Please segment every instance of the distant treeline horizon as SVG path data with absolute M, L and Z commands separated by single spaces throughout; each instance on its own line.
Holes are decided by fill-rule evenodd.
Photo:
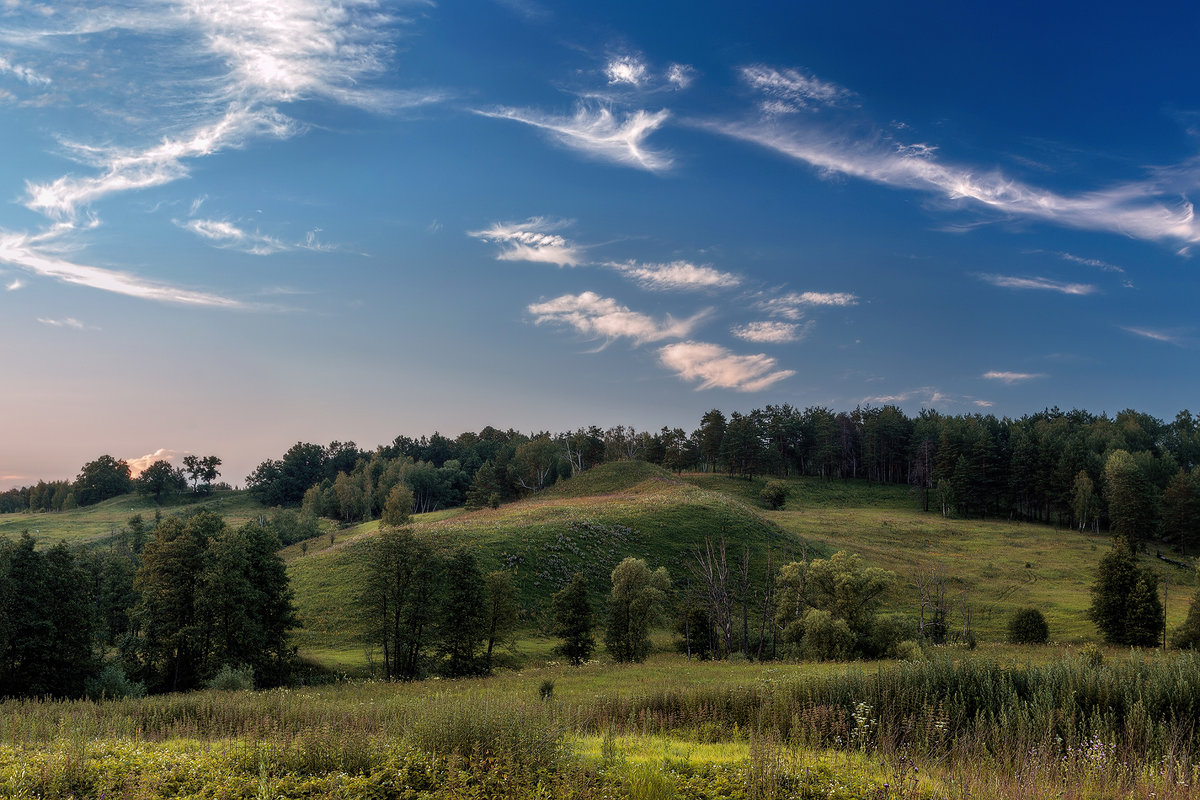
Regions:
M 301 506 L 310 513 L 349 522 L 378 517 L 390 489 L 402 482 L 413 492 L 414 511 L 492 505 L 518 498 L 603 462 L 642 459 L 673 471 L 723 472 L 736 476 L 804 476 L 911 485 L 923 508 L 963 516 L 1000 517 L 1080 527 L 1109 527 L 1108 498 L 1123 487 L 1141 499 L 1135 526 L 1143 540 L 1157 534 L 1183 544 L 1196 540 L 1200 514 L 1200 420 L 1184 409 L 1170 422 L 1130 409 L 1112 416 L 1052 408 L 1016 419 L 981 414 L 945 415 L 928 409 L 911 418 L 895 405 L 861 406 L 849 412 L 782 404 L 727 415 L 716 408 L 704 414 L 693 431 L 664 427 L 655 433 L 621 425 L 529 434 L 491 427 L 450 438 L 436 432 L 419 438 L 398 435 L 391 443 L 364 451 L 353 442 L 295 443 L 281 458 L 264 460 L 246 479 L 246 488 L 266 506 Z M 84 466 L 76 481 L 45 482 L 0 493 L 0 511 L 51 511 L 93 503 L 134 489 L 158 497 L 187 489 L 181 471 L 170 481 L 167 466 L 132 480 L 126 463 L 104 456 Z M 97 488 L 96 472 L 124 472 Z

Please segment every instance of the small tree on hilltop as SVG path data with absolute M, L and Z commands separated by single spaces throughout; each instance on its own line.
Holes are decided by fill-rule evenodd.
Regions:
M 595 639 L 593 634 L 594 617 L 588 594 L 587 582 L 583 573 L 576 573 L 568 585 L 552 596 L 551 607 L 551 616 L 553 621 L 552 634 L 564 640 L 555 650 L 568 659 L 571 665 L 578 666 L 589 659 L 595 647 Z

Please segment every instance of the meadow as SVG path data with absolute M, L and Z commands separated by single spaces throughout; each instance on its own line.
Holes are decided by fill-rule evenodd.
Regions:
M 600 467 L 528 500 L 473 512 L 455 509 L 414 516 L 412 528 L 444 550 L 470 546 L 486 568 L 510 568 L 524 609 L 521 631 L 499 674 L 485 679 L 388 684 L 370 679 L 377 657 L 361 638 L 356 596 L 378 522 L 336 529 L 283 550 L 303 626 L 293 637 L 317 684 L 260 692 L 204 692 L 110 701 L 5 701 L 0 707 L 0 796 L 18 798 L 591 798 L 938 798 L 1200 798 L 1200 661 L 1188 654 L 1105 649 L 1086 615 L 1096 563 L 1108 546 L 1108 537 L 1002 520 L 960 520 L 922 511 L 906 487 L 791 478 L 789 499 L 780 511 L 764 510 L 757 498 L 764 482 L 709 474 L 674 475 L 642 463 Z M 690 661 L 673 653 L 674 635 L 664 628 L 653 637 L 658 652 L 644 664 L 612 665 L 601 648 L 596 661 L 574 669 L 555 661 L 552 640 L 541 633 L 546 597 L 578 570 L 587 570 L 595 594 L 604 593 L 608 571 L 627 555 L 636 555 L 684 580 L 696 546 L 724 535 L 733 558 L 749 548 L 756 584 L 767 578 L 765 552 L 775 568 L 787 560 L 848 550 L 898 575 L 883 610 L 914 613 L 918 572 L 942 575 L 954 602 L 965 599 L 979 646 L 928 646 L 912 661 L 829 663 Z M 153 501 L 126 496 L 71 513 L 0 515 L 0 536 L 36 529 L 38 539 L 103 546 L 135 512 L 153 519 Z M 1027 604 L 1042 608 L 1050 625 L 1052 644 L 1025 648 L 1002 643 L 1008 615 Z M 1168 624 L 1181 624 L 1195 585 L 1191 571 L 1155 558 L 1153 548 L 1141 560 L 1169 582 Z M 238 523 L 264 512 L 241 493 L 222 493 L 162 509 L 163 514 L 205 506 Z
M 104 702 L 6 702 L 0 722 L 0 795 L 17 798 L 523 798 L 842 798 L 1181 798 L 1197 796 L 1199 741 L 1192 721 L 1200 707 L 1200 661 L 1191 656 L 1035 648 L 1024 661 L 1005 651 L 941 649 L 919 662 L 812 665 L 690 662 L 661 654 L 640 665 L 541 666 L 485 679 L 398 684 L 366 682 L 254 692 L 207 692 Z

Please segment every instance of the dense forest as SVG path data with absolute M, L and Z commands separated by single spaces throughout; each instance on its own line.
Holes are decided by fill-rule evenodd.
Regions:
M 748 413 L 709 411 L 690 434 L 679 428 L 648 432 L 622 426 L 530 435 L 488 428 L 451 439 L 436 433 L 419 439 L 401 437 L 368 453 L 350 443 L 296 444 L 279 459 L 263 462 L 247 480 L 247 486 L 266 506 L 299 505 L 312 514 L 350 522 L 380 516 L 390 491 L 401 483 L 411 491 L 416 512 L 466 504 L 467 508 L 494 505 L 538 490 L 602 462 L 641 459 L 677 471 L 722 471 L 734 475 L 803 475 L 909 485 L 923 508 L 947 515 L 1006 518 L 1082 528 L 1110 529 L 1136 542 L 1158 537 L 1183 547 L 1200 543 L 1200 420 L 1183 410 L 1169 423 L 1129 409 L 1114 416 L 1050 409 L 1014 420 L 986 415 L 948 416 L 925 410 L 913 419 L 894 406 L 860 407 L 851 412 L 769 405 Z

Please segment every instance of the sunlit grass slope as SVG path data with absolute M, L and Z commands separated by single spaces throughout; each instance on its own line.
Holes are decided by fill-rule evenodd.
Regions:
M 188 513 L 203 509 L 222 515 L 230 525 L 237 526 L 269 512 L 244 491 L 220 490 L 208 496 L 196 496 L 186 492 L 157 504 L 152 497 L 135 494 L 124 495 L 91 506 L 60 512 L 16 513 L 0 514 L 0 536 L 14 539 L 27 529 L 42 547 L 62 540 L 72 545 L 98 541 L 119 533 L 133 515 L 140 513 L 150 528 L 153 524 L 156 510 L 165 515 Z
M 638 461 L 602 465 L 527 500 L 492 509 L 448 515 L 420 515 L 414 519 L 413 529 L 446 550 L 466 546 L 476 553 L 484 569 L 511 569 L 530 628 L 536 626 L 552 595 L 578 571 L 587 574 L 597 601 L 606 592 L 611 570 L 628 555 L 646 559 L 651 568 L 665 566 L 675 581 L 685 580 L 696 550 L 708 539 L 726 538 L 731 565 L 748 547 L 752 560 L 752 578 L 759 587 L 765 578 L 765 555 L 770 550 L 775 565 L 797 558 L 802 550 L 795 536 L 783 530 L 737 498 L 698 487 L 659 468 Z M 287 550 L 290 574 L 305 628 L 296 641 L 319 659 L 341 653 L 336 662 L 345 667 L 364 658 L 358 639 L 360 620 L 353 604 L 365 569 L 368 541 L 378 533 L 378 522 L 341 532 L 337 543 L 314 542 L 303 556 L 297 545 Z
M 1010 615 L 1017 609 L 1031 605 L 1040 609 L 1048 620 L 1053 641 L 1099 640 L 1096 629 L 1086 616 L 1098 562 L 1111 545 L 1110 537 L 1043 525 L 1000 520 L 945 518 L 939 513 L 921 511 L 917 497 L 905 486 L 869 484 L 864 481 L 829 481 L 813 478 L 788 478 L 792 490 L 782 511 L 761 513 L 794 534 L 831 552 L 842 550 L 857 553 L 869 564 L 896 572 L 899 581 L 889 597 L 888 610 L 917 613 L 917 573 L 936 574 L 946 579 L 948 600 L 957 613 L 965 596 L 975 636 L 987 640 L 1003 640 Z M 1196 581 L 1193 571 L 1156 559 L 1153 544 L 1140 560 L 1168 584 L 1168 629 L 1183 623 Z M 687 479 L 700 486 L 742 497 L 748 502 L 757 497 L 767 478 L 750 480 L 710 474 L 688 474 Z M 961 616 L 955 612 L 950 623 L 961 626 Z

